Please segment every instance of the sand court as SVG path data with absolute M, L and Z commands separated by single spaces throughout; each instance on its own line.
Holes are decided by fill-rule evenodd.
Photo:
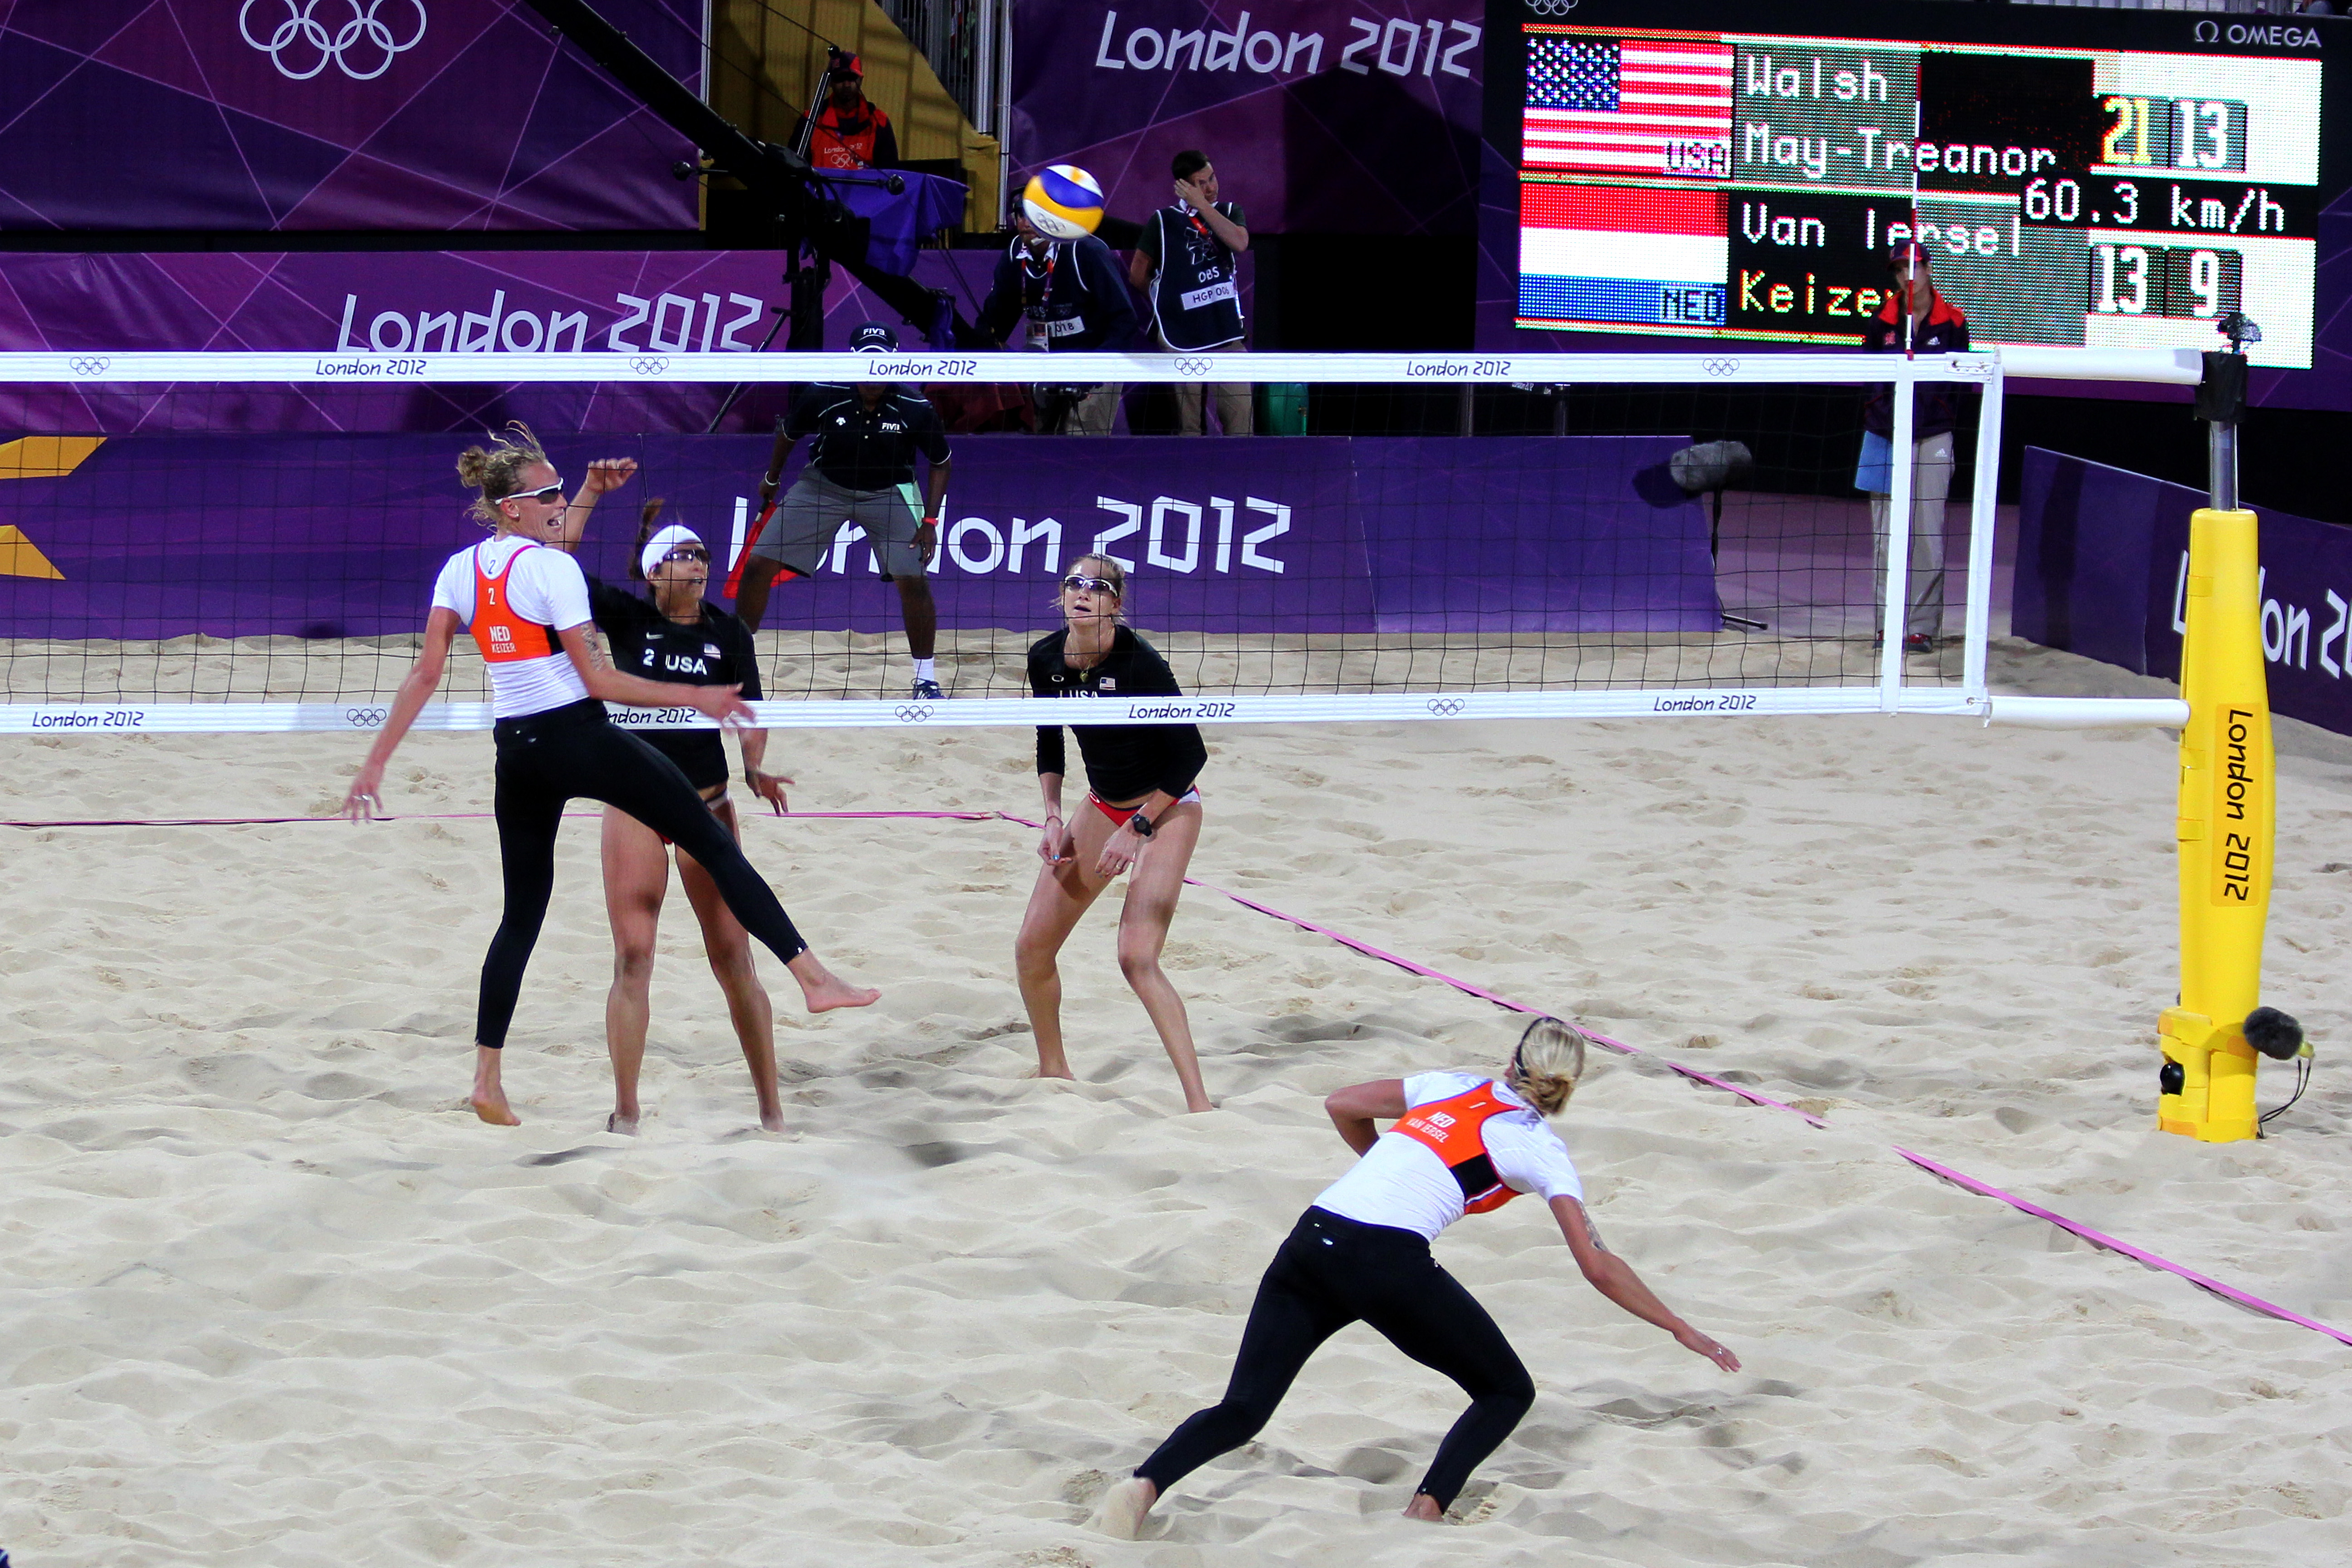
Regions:
M 1906 1165 L 1900 1143 L 2325 1321 L 2352 1324 L 2351 1174 L 2336 1151 L 2352 1107 L 2330 1058 L 2352 1016 L 2341 960 L 2352 883 L 2352 766 L 2341 744 L 2285 721 L 2268 989 L 2320 1043 L 2315 1088 L 2264 1142 L 2209 1149 L 2153 1131 L 2154 1016 L 2172 994 L 2171 737 L 2159 731 L 2053 735 L 1924 721 L 1803 720 L 1213 729 L 1198 877 L 1817 1111 L 1826 1129 L 1694 1087 L 1651 1059 L 1601 1058 L 1560 1125 L 1611 1243 L 1747 1366 L 1724 1376 L 1587 1289 L 1546 1217 L 1523 1204 L 1455 1226 L 1436 1249 L 1509 1332 L 1539 1387 L 1535 1409 L 1435 1529 L 1395 1519 L 1460 1396 L 1359 1327 L 1323 1350 L 1261 1439 L 1176 1488 L 1135 1544 L 1085 1530 L 1093 1500 L 1222 1384 L 1257 1275 L 1302 1205 L 1348 1163 L 1318 1100 L 1359 1079 L 1499 1061 L 1517 1029 L 1501 1011 L 1194 888 L 1168 947 L 1219 1110 L 1184 1118 L 1171 1072 L 1116 966 L 1108 910 L 1081 925 L 1063 961 L 1075 1086 L 1040 1083 L 1010 963 L 1034 835 L 1008 822 L 746 819 L 747 848 L 831 964 L 886 991 L 874 1009 L 807 1018 L 771 960 L 789 1133 L 759 1133 L 742 1065 L 682 896 L 666 908 L 639 1139 L 606 1136 L 602 1011 L 610 963 L 592 817 L 566 824 L 555 906 L 527 982 L 506 1069 L 521 1129 L 487 1129 L 464 1111 L 475 973 L 497 909 L 495 837 L 488 809 L 488 737 L 419 733 L 393 765 L 387 824 L 2 830 L 0 1057 L 0 1540 L 22 1563 L 559 1563 L 628 1553 L 703 1563 L 1486 1564 L 2315 1563 L 2350 1555 L 2347 1347 L 2235 1308 Z M 18 741 L 0 786 L 5 818 L 306 816 L 328 811 L 363 748 L 351 736 L 193 736 Z M 785 733 L 772 751 L 804 810 L 1032 810 L 1027 731 Z M 2152 684 L 2004 644 L 1997 683 L 2078 693 Z

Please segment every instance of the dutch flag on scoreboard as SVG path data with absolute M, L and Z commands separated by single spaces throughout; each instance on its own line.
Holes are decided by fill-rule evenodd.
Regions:
M 1729 260 L 1726 199 L 1718 192 L 1563 184 L 1529 181 L 1522 184 L 1518 318 L 1527 324 L 1633 323 L 1698 328 L 1724 326 Z
M 1587 42 L 1555 37 L 1529 37 L 1521 156 L 1527 165 L 1720 179 L 1729 177 L 1734 84 L 1733 48 L 1718 43 L 1668 41 Z

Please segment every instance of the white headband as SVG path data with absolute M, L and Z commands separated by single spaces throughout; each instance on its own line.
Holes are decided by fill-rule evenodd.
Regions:
M 648 578 L 670 551 L 684 543 L 703 544 L 699 536 L 684 525 L 672 524 L 658 530 L 646 543 L 640 556 L 641 573 Z

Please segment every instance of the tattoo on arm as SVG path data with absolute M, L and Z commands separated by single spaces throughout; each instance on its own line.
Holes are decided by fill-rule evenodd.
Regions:
M 1587 1211 L 1583 1215 L 1584 1225 L 1589 1240 L 1595 1249 L 1604 1254 L 1610 1254 L 1611 1250 L 1604 1244 L 1594 1223 Z

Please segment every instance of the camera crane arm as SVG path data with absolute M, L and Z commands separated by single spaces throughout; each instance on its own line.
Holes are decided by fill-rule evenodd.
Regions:
M 851 218 L 838 200 L 823 190 L 822 178 L 804 156 L 751 137 L 715 110 L 583 0 L 524 0 L 527 5 L 609 74 L 622 88 L 712 160 L 709 172 L 729 174 L 770 201 L 780 222 L 926 333 L 945 309 L 954 339 L 960 344 L 978 342 L 978 334 L 943 295 L 924 288 L 909 278 L 880 270 L 851 252 Z

